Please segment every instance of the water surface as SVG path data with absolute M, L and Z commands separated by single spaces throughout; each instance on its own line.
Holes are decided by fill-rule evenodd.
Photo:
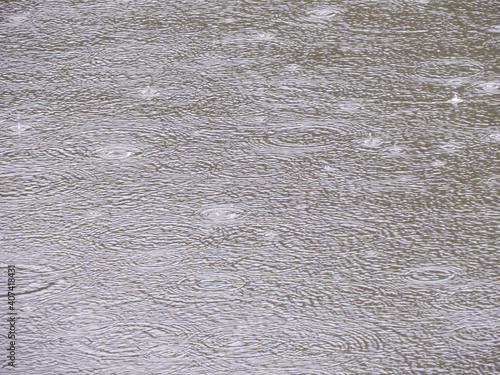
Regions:
M 2 265 L 16 264 L 18 275 L 18 367 L 13 372 L 2 359 L 2 372 L 34 374 L 499 374 L 498 353 L 500 290 L 497 249 L 499 228 L 500 72 L 498 68 L 499 6 L 493 1 L 398 0 L 229 2 L 84 1 L 10 1 L 0 6 L 1 63 L 0 136 L 0 233 Z

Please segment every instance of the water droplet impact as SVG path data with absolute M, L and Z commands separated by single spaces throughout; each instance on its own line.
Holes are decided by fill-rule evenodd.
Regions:
M 338 105 L 338 108 L 342 111 L 349 113 L 355 113 L 359 112 L 363 109 L 364 105 L 364 101 L 357 99 L 351 99 L 349 100 L 345 100 L 341 101 Z
M 6 17 L 6 20 L 9 26 L 15 27 L 20 25 L 26 22 L 29 18 L 29 13 L 27 12 L 22 12 L 20 13 L 14 14 Z
M 500 94 L 500 80 L 492 80 L 494 81 L 490 81 L 479 83 L 476 86 L 476 90 L 479 94 L 486 95 L 496 95 Z
M 130 157 L 137 154 L 139 150 L 133 147 L 128 146 L 124 145 L 111 145 L 113 146 L 108 146 L 100 149 L 96 151 L 96 155 L 102 159 L 111 160 L 122 160 Z
M 271 41 L 276 39 L 274 38 L 276 38 L 274 34 L 270 32 L 258 32 L 251 37 L 252 40 L 259 41 Z
M 10 126 L 10 130 L 17 135 L 21 135 L 21 134 L 26 132 L 32 129 L 30 125 L 19 122 L 17 124 Z
M 487 140 L 494 142 L 500 142 L 500 132 L 494 132 L 486 136 Z
M 152 99 L 160 96 L 160 91 L 151 87 L 152 86 L 148 86 L 140 91 L 140 95 L 143 99 L 147 100 L 151 100 Z
M 383 150 L 383 151 L 386 156 L 393 157 L 403 156 L 407 154 L 405 148 L 397 145 L 392 145 L 394 146 L 386 147 Z
M 310 21 L 317 21 L 315 22 L 327 21 L 333 19 L 338 16 L 342 14 L 342 10 L 338 8 L 330 6 L 326 7 L 324 7 L 313 9 L 307 12 L 307 19 Z
M 458 271 L 452 268 L 443 267 L 437 266 L 425 266 L 427 267 L 422 267 L 411 270 L 404 274 L 404 278 L 405 278 L 417 284 L 429 284 L 429 285 L 441 283 L 450 280 L 454 278 L 458 272 Z
M 383 139 L 379 137 L 375 137 L 369 136 L 371 137 L 364 138 L 358 141 L 359 145 L 362 147 L 370 149 L 374 149 L 379 148 L 385 143 L 384 139 Z
M 463 102 L 464 100 L 462 99 L 455 93 L 453 98 L 450 99 L 446 102 L 456 106 L 458 104 Z
M 216 223 L 225 223 L 238 221 L 244 217 L 245 211 L 232 205 L 219 205 L 215 206 L 209 207 L 203 209 L 198 212 L 199 216 L 204 220 Z

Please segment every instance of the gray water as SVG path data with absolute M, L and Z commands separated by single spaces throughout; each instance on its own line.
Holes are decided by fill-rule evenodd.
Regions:
M 16 368 L 8 367 L 5 353 L 0 356 L 0 373 L 35 374 L 274 374 L 500 374 L 498 351 L 500 327 L 500 285 L 498 235 L 500 228 L 500 123 L 497 116 L 500 102 L 500 4 L 495 1 L 380 0 L 333 1 L 94 1 L 55 0 L 51 1 L 4 1 L 0 6 L 0 172 L 0 261 L 2 265 L 2 338 L 7 333 L 6 265 L 16 264 L 17 344 Z

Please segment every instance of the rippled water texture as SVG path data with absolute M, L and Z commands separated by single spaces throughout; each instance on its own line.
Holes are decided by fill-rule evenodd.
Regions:
M 498 1 L 413 0 L 185 2 L 110 0 L 44 1 L 4 1 L 0 6 L 0 213 L 0 261 L 17 266 L 17 369 L 9 372 L 5 355 L 0 358 L 0 373 L 31 375 L 78 374 L 274 374 L 380 374 L 499 374 L 498 341 L 500 334 L 500 282 L 498 250 L 500 183 L 499 65 L 500 9 Z M 2 311 L 6 323 L 6 291 L 2 290 Z M 4 330 L 0 347 L 8 348 Z

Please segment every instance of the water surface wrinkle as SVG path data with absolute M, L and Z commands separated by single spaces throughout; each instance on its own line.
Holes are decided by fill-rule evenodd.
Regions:
M 0 63 L 0 256 L 3 266 L 16 264 L 16 368 L 23 375 L 85 374 L 196 374 L 275 375 L 498 374 L 499 297 L 498 246 L 500 188 L 498 111 L 500 87 L 498 64 L 499 5 L 497 1 L 378 0 L 165 2 L 148 0 L 32 1 L 3 2 L 0 11 Z M 0 359 L 0 373 L 9 372 L 7 358 Z

